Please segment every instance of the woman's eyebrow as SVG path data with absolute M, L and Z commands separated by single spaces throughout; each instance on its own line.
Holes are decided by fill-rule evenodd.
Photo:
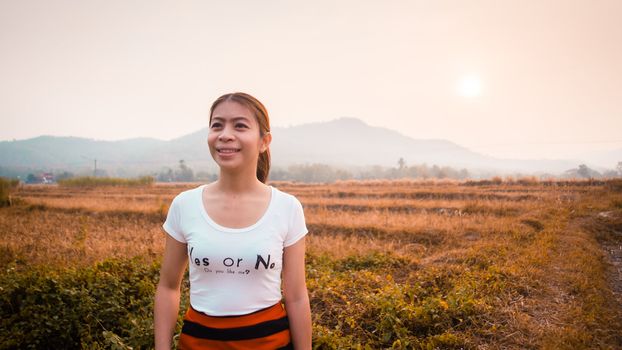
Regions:
M 247 117 L 243 116 L 238 116 L 230 119 L 234 121 L 239 120 L 243 120 L 248 122 L 250 120 Z M 225 119 L 225 118 L 217 116 L 212 118 L 212 121 L 217 120 L 224 121 Z

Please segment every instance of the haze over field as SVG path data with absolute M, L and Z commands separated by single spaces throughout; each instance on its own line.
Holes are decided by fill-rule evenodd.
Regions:
M 293 166 L 319 166 L 348 171 L 349 175 L 342 173 L 337 177 L 372 178 L 427 177 L 479 178 L 502 174 L 520 176 L 531 174 L 544 178 L 553 177 L 622 177 L 622 152 L 601 154 L 593 159 L 528 160 L 496 158 L 473 152 L 448 140 L 436 139 L 413 139 L 391 129 L 370 126 L 356 118 L 340 118 L 332 121 L 310 123 L 286 128 L 274 127 L 270 130 L 274 137 L 270 147 L 274 175 L 278 180 L 280 171 Z M 85 138 L 44 136 L 18 141 L 0 141 L 0 176 L 27 176 L 28 173 L 46 171 L 58 174 L 68 171 L 84 175 L 100 170 L 99 176 L 108 175 L 127 177 L 150 175 L 155 176 L 162 181 L 170 177 L 161 175 L 176 167 L 182 158 L 185 165 L 197 171 L 218 174 L 218 167 L 209 153 L 206 141 L 209 129 L 203 128 L 182 137 L 167 141 L 150 138 L 138 138 L 119 141 L 99 141 Z M 427 171 L 420 168 L 428 166 L 449 167 L 454 169 L 439 171 Z M 384 173 L 378 168 L 401 169 L 400 173 Z M 585 169 L 578 173 L 581 164 L 597 171 Z M 292 178 L 312 180 L 306 175 Z M 191 180 L 192 176 L 179 176 L 187 181 Z M 309 168 L 302 173 L 314 172 Z
M 225 2 L 107 1 L 0 1 L 0 140 L 25 139 L 42 135 L 73 136 L 109 140 L 143 137 L 171 140 L 206 127 L 209 104 L 220 94 L 236 90 L 249 92 L 264 102 L 270 112 L 274 128 L 353 117 L 373 126 L 389 128 L 414 139 L 444 139 L 486 156 L 509 158 L 588 158 L 594 152 L 622 150 L 622 101 L 622 30 L 619 20 L 622 2 L 615 0 L 585 1 L 410 1 L 318 1 L 314 2 L 242 1 Z

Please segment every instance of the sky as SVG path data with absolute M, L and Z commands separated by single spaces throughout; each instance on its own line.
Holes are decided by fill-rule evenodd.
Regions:
M 26 139 L 42 135 L 75 136 L 106 140 L 148 137 L 169 140 L 206 127 L 211 102 L 222 94 L 240 90 L 254 95 L 268 107 L 272 126 L 284 127 L 345 117 L 357 117 L 369 125 L 389 128 L 416 139 L 445 139 L 483 154 L 509 158 L 566 158 L 593 150 L 622 149 L 622 0 L 491 0 L 451 1 L 443 0 L 243 1 L 19 0 L 0 0 L 0 140 Z

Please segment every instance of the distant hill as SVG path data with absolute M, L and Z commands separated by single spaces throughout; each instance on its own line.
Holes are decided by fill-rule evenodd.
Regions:
M 271 147 L 273 166 L 285 167 L 292 164 L 309 163 L 322 163 L 342 167 L 379 165 L 395 167 L 400 156 L 409 165 L 426 163 L 472 170 L 480 169 L 489 171 L 535 173 L 561 173 L 582 163 L 591 164 L 580 160 L 522 160 L 500 159 L 473 152 L 450 141 L 439 139 L 414 139 L 391 129 L 370 126 L 355 118 L 339 118 L 331 121 L 312 123 L 283 128 L 272 128 L 273 140 Z M 0 167 L 7 168 L 59 169 L 73 171 L 93 168 L 93 161 L 97 159 L 98 168 L 105 169 L 111 174 L 119 176 L 130 176 L 158 170 L 165 166 L 176 167 L 179 160 L 184 159 L 189 166 L 196 170 L 216 171 L 216 165 L 211 158 L 207 145 L 207 127 L 193 133 L 167 141 L 150 138 L 137 138 L 118 141 L 105 141 L 74 137 L 39 136 L 31 139 L 0 142 Z M 607 159 L 616 157 L 616 153 L 602 155 Z M 616 166 L 612 161 L 610 168 Z
M 529 161 L 498 159 L 471 151 L 450 141 L 439 139 L 414 139 L 391 129 L 370 126 L 355 118 L 342 118 L 323 123 L 313 123 L 275 130 L 274 145 L 275 157 L 287 163 L 306 162 L 318 162 L 346 166 L 376 164 L 386 166 L 395 166 L 400 157 L 404 158 L 407 165 L 420 164 L 424 163 L 450 166 L 460 168 L 505 171 L 519 171 L 534 172 L 538 171 L 559 172 L 576 165 L 575 161 L 537 160 Z

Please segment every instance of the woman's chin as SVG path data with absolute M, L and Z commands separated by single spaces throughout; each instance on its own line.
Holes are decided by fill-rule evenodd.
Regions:
M 222 171 L 226 171 L 237 172 L 241 171 L 243 169 L 243 165 L 236 162 L 220 161 L 216 161 L 217 164 Z
M 238 159 L 238 155 L 230 156 L 232 155 L 222 156 L 217 153 L 213 154 L 212 153 L 212 157 L 218 166 L 223 167 L 239 166 L 240 160 Z

